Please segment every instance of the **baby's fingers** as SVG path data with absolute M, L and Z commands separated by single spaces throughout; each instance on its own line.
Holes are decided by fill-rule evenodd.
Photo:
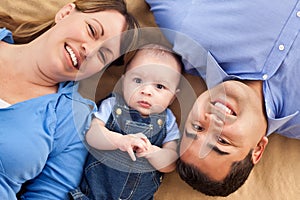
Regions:
M 147 150 L 148 146 L 148 144 L 146 140 L 149 140 L 146 138 L 142 138 L 138 136 L 135 134 L 136 135 L 131 135 L 132 137 L 132 146 L 134 146 L 134 150 L 141 151 L 139 150 L 143 150 L 143 151 Z
M 137 161 L 136 160 L 135 154 L 132 148 L 129 148 L 127 151 L 130 157 L 133 161 Z
M 135 136 L 140 138 L 143 139 L 147 139 L 147 136 L 142 133 L 138 133 L 134 134 Z
M 138 158 L 142 157 L 146 154 L 142 151 L 141 152 L 137 152 L 136 155 Z

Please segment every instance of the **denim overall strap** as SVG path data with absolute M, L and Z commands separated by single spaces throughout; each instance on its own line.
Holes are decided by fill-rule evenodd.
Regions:
M 92 148 L 86 162 L 85 172 L 79 189 L 74 190 L 72 194 L 74 199 L 113 200 L 148 200 L 153 199 L 153 196 L 161 183 L 163 174 L 157 170 L 144 158 L 139 158 L 135 161 L 132 161 L 127 153 L 119 150 L 107 151 L 98 151 Z M 117 94 L 113 94 L 116 98 L 117 103 L 113 108 L 112 112 L 105 126 L 110 130 L 123 134 L 134 134 L 140 132 L 144 133 L 152 143 L 158 146 L 162 146 L 162 142 L 166 136 L 166 118 L 165 113 L 157 114 L 148 118 L 142 118 L 137 111 L 128 108 L 121 96 Z
M 117 124 L 118 128 L 117 132 L 121 133 L 124 135 L 129 134 L 133 134 L 142 132 L 149 140 L 152 144 L 161 147 L 162 143 L 166 136 L 166 128 L 165 124 L 166 120 L 166 111 L 156 114 L 157 113 L 152 114 L 147 117 L 142 117 L 137 110 L 131 109 L 129 108 L 121 95 L 116 93 L 111 94 L 116 97 L 116 103 L 113 109 L 112 114 L 114 119 Z M 109 129 L 114 129 L 116 125 L 110 125 Z
M 130 109 L 125 103 L 123 98 L 117 94 L 113 94 L 116 98 L 117 102 L 113 108 L 112 114 L 110 115 L 109 119 L 106 124 L 106 127 L 110 130 L 126 135 L 127 134 L 134 134 L 142 132 L 144 134 L 145 134 L 152 144 L 156 145 L 161 147 L 164 139 L 166 135 L 166 128 L 165 124 L 166 116 L 165 112 L 158 114 L 152 115 L 146 118 L 142 118 L 139 113 L 135 110 Z M 116 168 L 121 171 L 128 172 L 141 173 L 155 171 L 155 168 L 149 163 L 147 159 L 138 157 L 136 161 L 132 161 L 127 152 L 124 152 L 120 150 L 106 151 L 93 151 L 92 149 L 92 154 L 100 161 L 105 164 L 113 168 Z

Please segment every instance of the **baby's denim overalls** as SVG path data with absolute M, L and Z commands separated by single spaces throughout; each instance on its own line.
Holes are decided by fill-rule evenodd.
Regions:
M 135 161 L 132 161 L 127 152 L 119 151 L 121 150 L 107 151 L 102 151 L 91 149 L 86 162 L 84 176 L 79 189 L 71 192 L 74 199 L 116 200 L 120 199 L 143 200 L 153 199 L 153 195 L 157 190 L 162 180 L 163 174 L 155 169 L 145 158 L 139 158 Z M 106 128 L 122 134 L 132 134 L 141 132 L 146 135 L 152 144 L 161 147 L 163 141 L 166 136 L 166 125 L 165 121 L 166 117 L 166 112 L 159 114 L 154 114 L 146 118 L 142 118 L 136 110 L 129 109 L 120 95 L 116 94 L 112 94 L 117 98 L 116 104 L 106 124 Z

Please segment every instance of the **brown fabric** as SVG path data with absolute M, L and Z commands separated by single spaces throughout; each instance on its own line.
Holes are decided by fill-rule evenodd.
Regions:
M 236 192 L 226 198 L 216 197 L 208 197 L 193 190 L 182 181 L 175 172 L 166 175 L 162 185 L 155 196 L 156 200 L 177 200 L 187 199 L 191 200 L 198 199 L 206 200 L 215 199 L 246 200 L 253 200 L 257 199 L 266 200 L 294 200 L 299 199 L 300 193 L 300 141 L 286 138 L 273 134 L 269 139 L 269 144 L 262 159 L 255 167 L 246 183 Z M 29 19 L 42 17 L 53 14 L 64 4 L 73 1 L 71 0 L 1 0 L 0 11 L 6 11 L 13 16 L 18 18 Z M 123 72 L 123 67 L 113 67 L 106 70 L 104 74 L 98 74 L 82 82 L 80 90 L 83 94 L 95 100 L 99 100 L 105 96 L 111 91 Z M 177 117 L 180 127 L 182 127 L 181 118 L 185 116 L 189 107 L 193 101 L 193 95 L 190 95 L 191 92 L 197 95 L 206 88 L 201 79 L 197 77 L 187 75 L 183 85 L 182 93 L 178 97 L 179 101 L 185 103 L 186 110 L 178 105 L 178 101 L 175 101 L 171 108 Z M 154 18 L 147 5 L 143 0 L 127 0 L 129 9 L 139 21 L 142 27 L 149 26 L 155 26 Z M 189 86 L 192 85 L 194 89 Z

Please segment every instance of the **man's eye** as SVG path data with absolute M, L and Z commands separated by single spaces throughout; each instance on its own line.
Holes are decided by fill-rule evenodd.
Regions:
M 100 59 L 105 65 L 106 61 L 107 61 L 105 52 L 102 50 L 102 49 L 101 47 L 98 51 L 98 55 L 100 56 Z
M 156 87 L 159 89 L 165 89 L 166 87 L 164 85 L 160 84 L 156 84 Z
M 205 129 L 202 127 L 196 124 L 192 124 L 192 127 L 195 131 L 200 132 L 204 131 Z
M 134 78 L 134 82 L 137 83 L 142 83 L 142 80 L 139 78 Z
M 230 144 L 229 143 L 221 137 L 219 136 L 217 137 L 218 143 L 226 145 Z

